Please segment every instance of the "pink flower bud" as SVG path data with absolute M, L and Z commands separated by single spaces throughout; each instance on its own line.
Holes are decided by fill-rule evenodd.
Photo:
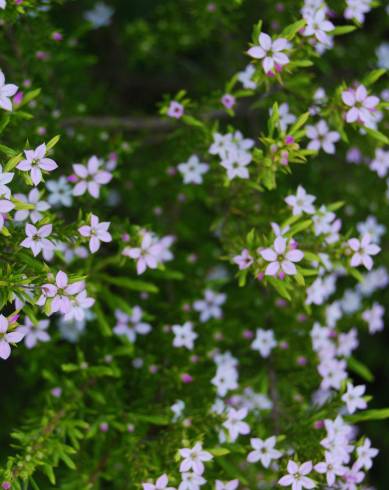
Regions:
M 294 143 L 295 140 L 293 136 L 289 135 L 288 134 L 285 138 L 285 144 L 289 145 Z
M 322 420 L 318 420 L 314 422 L 313 427 L 318 430 L 319 429 L 320 429 L 324 428 L 325 424 L 324 426 L 324 421 Z
M 236 101 L 235 97 L 230 94 L 225 94 L 221 99 L 221 103 L 228 109 L 230 109 L 235 105 Z
M 299 356 L 296 361 L 299 366 L 306 366 L 308 362 L 306 358 L 303 356 Z
M 7 481 L 4 481 L 1 486 L 3 488 L 1 489 L 7 490 L 11 489 L 11 483 Z
M 181 376 L 181 380 L 186 384 L 188 384 L 192 382 L 193 381 L 193 377 L 189 374 L 187 373 L 183 373 Z
M 109 428 L 109 427 L 108 423 L 104 422 L 99 425 L 99 427 L 100 431 L 106 433 L 104 432 L 108 432 Z
M 262 281 L 265 276 L 265 273 L 264 272 L 260 272 L 257 276 L 257 279 L 258 281 Z
M 123 233 L 121 237 L 122 241 L 127 242 L 130 240 L 130 237 L 128 233 Z
M 243 332 L 243 338 L 248 339 L 252 339 L 254 337 L 254 333 L 250 330 L 246 329 Z
M 284 271 L 280 271 L 278 274 L 279 279 L 282 280 L 285 278 L 285 273 Z
M 279 348 L 283 350 L 287 350 L 289 347 L 289 346 L 288 342 L 284 341 L 281 341 L 279 344 Z
M 56 398 L 59 398 L 60 397 L 62 393 L 62 389 L 60 387 L 56 387 L 51 390 L 51 395 Z
M 22 101 L 24 96 L 24 93 L 22 91 L 18 91 L 13 98 L 13 102 L 15 105 L 19 105 Z
M 58 42 L 63 40 L 63 37 L 61 33 L 56 31 L 57 32 L 53 32 L 51 36 L 53 40 Z
M 72 183 L 78 182 L 77 181 L 78 179 L 76 175 L 74 174 L 73 174 L 69 176 L 68 175 L 67 180 Z

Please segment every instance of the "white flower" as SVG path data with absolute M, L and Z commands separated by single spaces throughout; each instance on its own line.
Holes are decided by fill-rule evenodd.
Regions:
M 90 220 L 90 225 L 85 225 L 81 226 L 78 230 L 81 236 L 89 238 L 89 246 L 91 253 L 95 253 L 99 250 L 101 242 L 108 243 L 112 241 L 112 237 L 108 230 L 111 222 L 100 222 L 98 217 L 91 213 Z
M 204 299 L 195 301 L 193 305 L 194 309 L 200 313 L 200 321 L 205 322 L 212 318 L 219 319 L 222 317 L 221 305 L 223 305 L 226 299 L 226 295 L 222 293 L 217 293 L 211 290 L 207 289 L 204 294 Z
M 373 261 L 371 257 L 379 253 L 381 249 L 379 246 L 373 243 L 369 234 L 364 234 L 360 240 L 356 238 L 352 238 L 348 240 L 348 244 L 354 253 L 351 259 L 350 264 L 352 267 L 356 267 L 362 264 L 369 270 L 373 267 Z
M 115 315 L 117 322 L 113 330 L 116 335 L 121 336 L 125 336 L 131 343 L 135 342 L 137 335 L 145 335 L 149 333 L 152 329 L 151 325 L 142 321 L 143 313 L 142 309 L 138 306 L 134 306 L 132 309 L 132 314 L 128 315 L 120 310 L 115 310 Z
M 205 484 L 206 480 L 201 476 L 193 472 L 185 472 L 187 473 L 182 473 L 182 481 L 179 486 L 177 490 L 199 490 L 201 486 Z
M 172 411 L 174 415 L 173 416 L 172 421 L 175 422 L 181 417 L 185 408 L 185 402 L 182 400 L 177 400 L 170 408 Z
M 330 44 L 330 37 L 326 34 L 334 29 L 334 25 L 330 21 L 326 19 L 326 12 L 324 8 L 321 8 L 312 15 L 306 17 L 307 23 L 304 29 L 303 36 L 315 36 L 318 41 L 324 44 Z
M 378 147 L 375 152 L 375 156 L 373 160 L 369 164 L 370 169 L 376 172 L 378 176 L 382 178 L 386 176 L 389 170 L 389 151 L 386 151 Z
M 246 408 L 242 408 L 238 410 L 233 409 L 235 408 L 229 408 L 227 415 L 227 420 L 222 425 L 228 430 L 230 438 L 232 442 L 236 441 L 236 440 L 240 434 L 245 435 L 250 434 L 250 427 L 247 423 L 243 421 L 247 416 L 248 412 Z
M 286 39 L 280 38 L 273 41 L 269 35 L 261 32 L 258 39 L 259 45 L 251 47 L 248 51 L 248 55 L 256 59 L 263 59 L 262 63 L 265 73 L 271 73 L 277 66 L 281 67 L 289 63 L 289 58 L 283 51 L 288 48 L 288 43 Z
M 143 490 L 176 490 L 172 487 L 167 487 L 168 483 L 168 478 L 166 474 L 164 474 L 158 478 L 155 483 L 155 484 L 148 483 L 144 483 L 142 484 L 143 488 Z
M 5 9 L 6 7 L 6 0 L 0 0 L 0 7 L 1 9 Z
M 359 122 L 366 124 L 371 123 L 371 115 L 379 101 L 378 97 L 374 96 L 368 96 L 365 86 L 359 85 L 356 90 L 350 88 L 341 94 L 343 102 L 350 107 L 346 114 L 346 120 L 348 123 Z
M 358 458 L 356 462 L 358 467 L 364 467 L 368 471 L 372 466 L 372 458 L 376 457 L 379 453 L 378 449 L 371 447 L 371 442 L 369 438 L 366 438 L 362 446 L 357 447 L 357 452 Z
M 16 94 L 18 87 L 14 84 L 5 84 L 5 78 L 4 74 L 0 69 L 0 107 L 8 111 L 12 111 L 12 103 L 10 98 Z M 5 7 L 5 3 L 4 5 L 3 9 Z
M 198 442 L 192 449 L 184 448 L 179 450 L 179 453 L 183 460 L 180 465 L 180 472 L 187 472 L 191 469 L 197 475 L 202 475 L 204 471 L 204 463 L 213 459 L 212 454 L 202 449 L 202 444 Z
M 173 343 L 173 347 L 185 347 L 190 350 L 192 350 L 194 345 L 194 341 L 198 336 L 193 330 L 193 326 L 191 322 L 186 322 L 182 325 L 173 325 L 172 330 L 175 336 Z
M 321 462 L 315 465 L 314 470 L 321 474 L 326 474 L 327 484 L 331 487 L 333 487 L 337 476 L 342 476 L 346 473 L 346 468 L 338 461 L 334 454 L 328 451 L 325 451 L 325 462 Z
M 19 162 L 16 168 L 22 171 L 30 172 L 31 180 L 36 187 L 42 180 L 42 170 L 46 172 L 50 172 L 56 169 L 58 166 L 55 161 L 50 158 L 46 157 L 47 150 L 45 144 L 43 143 L 34 150 L 25 150 L 25 159 Z
M 0 197 L 4 197 L 9 200 L 11 196 L 11 192 L 9 188 L 6 184 L 10 183 L 14 177 L 14 173 L 12 172 L 3 172 L 2 165 L 0 165 Z
M 227 176 L 229 180 L 236 178 L 249 179 L 249 172 L 247 166 L 251 163 L 252 159 L 251 153 L 240 149 L 237 145 L 231 145 L 227 147 L 226 154 L 220 164 L 227 170 Z
M 73 194 L 72 189 L 67 180 L 65 176 L 61 176 L 58 180 L 50 180 L 46 182 L 46 187 L 49 191 L 48 202 L 53 206 L 60 206 L 71 207 L 73 200 Z
M 365 385 L 353 386 L 350 382 L 347 385 L 347 391 L 342 397 L 342 401 L 346 402 L 348 413 L 352 414 L 358 409 L 362 410 L 367 407 L 367 403 L 363 397 L 366 389 Z
M 49 320 L 40 320 L 35 324 L 31 321 L 29 317 L 25 317 L 24 324 L 18 328 L 24 333 L 24 342 L 27 348 L 30 349 L 36 346 L 37 343 L 42 342 L 47 342 L 50 340 L 50 336 L 47 331 L 49 324 Z
M 37 188 L 33 188 L 26 197 L 24 194 L 15 194 L 14 197 L 20 201 L 27 203 L 34 206 L 33 209 L 21 210 L 16 211 L 14 217 L 15 221 L 23 221 L 30 217 L 31 221 L 35 224 L 43 218 L 42 212 L 46 211 L 51 207 L 46 201 L 40 200 L 40 193 Z
M 315 487 L 315 482 L 307 476 L 312 470 L 312 462 L 310 461 L 304 463 L 300 465 L 293 461 L 289 460 L 287 468 L 288 474 L 282 477 L 279 481 L 279 485 L 284 486 L 291 486 L 293 490 L 300 490 L 304 488 L 311 489 Z
M 304 212 L 308 214 L 314 214 L 315 210 L 313 203 L 315 201 L 316 197 L 312 195 L 307 194 L 305 190 L 302 186 L 298 186 L 297 193 L 296 195 L 291 195 L 286 197 L 285 202 L 292 208 L 293 216 L 298 215 Z
M 237 479 L 227 482 L 223 482 L 219 480 L 216 480 L 215 483 L 215 490 L 235 490 L 237 489 L 239 484 L 239 480 Z
M 271 262 L 266 266 L 265 275 L 275 276 L 277 273 L 281 274 L 294 275 L 298 272 L 294 264 L 301 261 L 304 256 L 303 252 L 294 248 L 287 247 L 288 243 L 284 237 L 278 236 L 274 242 L 273 248 L 269 248 L 260 250 L 260 254 L 266 261 Z
M 186 163 L 182 163 L 178 165 L 179 172 L 183 175 L 185 184 L 193 183 L 196 184 L 200 184 L 204 181 L 202 176 L 209 170 L 209 165 L 205 163 L 201 163 L 197 155 L 192 155 Z
M 282 455 L 282 453 L 275 449 L 276 437 L 272 436 L 264 440 L 257 438 L 252 438 L 250 441 L 251 445 L 254 450 L 249 453 L 247 459 L 248 462 L 253 463 L 260 461 L 265 468 L 269 468 L 271 461 L 275 459 L 279 459 Z
M 94 28 L 97 28 L 109 25 L 114 11 L 111 7 L 102 2 L 98 2 L 93 9 L 88 11 L 84 14 L 84 18 L 91 23 Z
M 258 351 L 262 357 L 267 358 L 272 350 L 277 344 L 275 340 L 273 330 L 265 330 L 261 328 L 256 330 L 256 336 L 255 340 L 251 343 L 251 348 Z
M 239 72 L 237 76 L 238 79 L 242 84 L 245 89 L 254 89 L 256 88 L 256 84 L 252 79 L 253 76 L 255 72 L 255 69 L 253 65 L 250 64 L 246 66 L 246 67 L 243 71 Z
M 328 126 L 325 120 L 321 120 L 315 125 L 308 125 L 306 128 L 306 133 L 307 137 L 311 139 L 310 143 L 308 145 L 308 149 L 317 151 L 321 148 L 328 154 L 335 154 L 335 147 L 334 143 L 338 141 L 340 137 L 339 133 L 335 131 L 330 131 Z
M 52 225 L 48 224 L 44 225 L 38 229 L 34 225 L 27 223 L 25 227 L 25 231 L 27 236 L 21 243 L 21 247 L 30 248 L 34 256 L 36 256 L 43 250 L 52 250 L 55 248 L 53 243 L 46 238 L 52 233 Z
M 375 216 L 369 216 L 365 221 L 357 224 L 357 229 L 360 234 L 363 235 L 367 233 L 369 234 L 372 240 L 378 244 L 380 241 L 382 236 L 385 235 L 386 230 L 385 226 L 378 223 Z

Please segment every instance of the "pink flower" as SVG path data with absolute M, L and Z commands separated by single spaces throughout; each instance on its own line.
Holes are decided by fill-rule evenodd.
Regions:
M 350 264 L 352 267 L 356 267 L 362 264 L 370 271 L 373 265 L 373 261 L 370 257 L 379 253 L 381 249 L 378 245 L 372 243 L 371 236 L 367 233 L 363 235 L 361 240 L 356 238 L 352 238 L 347 242 L 354 253 L 351 259 Z
M 321 8 L 312 15 L 307 17 L 307 24 L 302 35 L 307 36 L 315 36 L 318 41 L 324 44 L 329 45 L 330 43 L 330 39 L 327 33 L 331 31 L 335 28 L 332 22 L 326 19 L 326 10 L 323 8 Z
M 99 222 L 99 218 L 91 213 L 90 223 L 91 221 L 90 227 L 89 225 L 85 225 L 79 228 L 79 232 L 81 236 L 90 238 L 89 243 L 89 247 L 92 254 L 98 251 L 100 247 L 100 242 L 105 242 L 107 243 L 112 241 L 112 237 L 108 230 L 111 222 Z
M 129 256 L 137 261 L 137 271 L 138 275 L 142 274 L 147 268 L 155 269 L 158 265 L 161 249 L 160 245 L 154 241 L 152 235 L 149 233 L 144 233 L 140 247 L 126 247 L 123 251 L 123 255 Z
M 22 171 L 30 171 L 30 175 L 33 183 L 36 187 L 42 180 L 42 170 L 49 172 L 55 170 L 58 166 L 54 160 L 45 157 L 46 153 L 46 145 L 43 143 L 34 150 L 25 150 L 25 155 L 26 159 L 19 162 L 16 168 Z
M 253 259 L 250 255 L 248 249 L 243 249 L 240 255 L 234 256 L 233 261 L 239 268 L 241 270 L 247 269 L 249 267 L 253 264 Z
M 371 118 L 371 114 L 374 110 L 379 101 L 378 97 L 374 96 L 368 96 L 367 89 L 362 85 L 361 85 L 355 90 L 350 88 L 342 93 L 342 100 L 347 106 L 351 107 L 346 114 L 346 122 L 352 123 L 357 121 L 365 124 L 370 122 Z
M 8 111 L 12 111 L 12 103 L 10 99 L 11 97 L 15 95 L 18 89 L 17 85 L 11 84 L 6 84 L 5 81 L 5 77 L 2 71 L 0 69 L 0 107 Z
M 265 275 L 275 276 L 279 270 L 283 271 L 285 274 L 292 275 L 296 274 L 297 271 L 294 263 L 299 262 L 303 259 L 304 255 L 302 251 L 295 249 L 291 249 L 287 251 L 287 243 L 286 239 L 279 235 L 274 242 L 273 248 L 269 248 L 261 250 L 260 253 L 263 258 L 270 263 L 266 268 Z
M 259 45 L 251 47 L 248 51 L 248 55 L 256 59 L 263 59 L 262 63 L 265 73 L 268 74 L 272 72 L 278 66 L 282 66 L 288 64 L 289 60 L 288 56 L 284 53 L 282 51 L 288 48 L 288 43 L 286 39 L 282 38 L 272 41 L 271 37 L 267 34 L 262 32 L 258 39 Z
M 49 251 L 54 249 L 54 244 L 46 238 L 52 233 L 52 225 L 50 224 L 44 225 L 38 229 L 38 228 L 31 224 L 27 223 L 25 227 L 25 231 L 27 236 L 20 245 L 26 248 L 31 248 L 33 255 L 36 256 L 43 250 L 45 251 Z
M 293 490 L 301 490 L 304 488 L 311 489 L 315 487 L 315 482 L 311 479 L 306 476 L 308 474 L 312 471 L 312 462 L 310 461 L 306 462 L 301 465 L 299 465 L 293 461 L 289 460 L 287 468 L 288 474 L 282 477 L 279 481 L 279 485 L 284 486 L 291 486 Z
M 71 303 L 71 306 L 68 312 L 64 316 L 65 322 L 74 320 L 78 322 L 83 321 L 85 317 L 85 312 L 91 308 L 96 301 L 92 298 L 87 296 L 87 291 L 84 289 L 75 296 L 70 299 Z
M 167 111 L 167 115 L 172 118 L 179 119 L 183 116 L 184 112 L 184 108 L 183 105 L 176 101 L 171 101 Z
M 23 329 L 17 328 L 9 333 L 9 327 L 10 325 L 8 319 L 1 314 L 0 315 L 0 358 L 7 360 L 11 353 L 11 349 L 10 344 L 15 344 L 19 342 L 23 339 L 24 335 Z
M 350 414 L 352 414 L 358 409 L 362 410 L 367 407 L 367 403 L 363 396 L 365 394 L 366 386 L 364 385 L 353 386 L 352 382 L 347 384 L 347 389 L 346 393 L 342 397 L 342 401 L 346 403 L 347 409 Z
M 100 186 L 109 183 L 112 178 L 112 173 L 100 169 L 101 161 L 96 156 L 92 156 L 88 161 L 87 165 L 77 164 L 79 163 L 73 164 L 73 169 L 78 180 L 73 190 L 73 195 L 77 196 L 81 196 L 87 191 L 93 198 L 98 198 L 100 193 Z

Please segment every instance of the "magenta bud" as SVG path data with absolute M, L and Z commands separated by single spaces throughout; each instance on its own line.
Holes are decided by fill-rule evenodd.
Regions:
M 285 273 L 284 271 L 280 271 L 278 274 L 279 279 L 283 280 L 285 277 Z
M 294 141 L 295 141 L 293 136 L 289 135 L 287 136 L 286 136 L 285 140 L 285 144 L 289 145 L 294 143 Z
M 285 299 L 279 298 L 276 301 L 276 306 L 280 308 L 282 308 L 287 306 L 287 303 Z
M 199 361 L 199 357 L 197 355 L 193 355 L 190 357 L 190 361 L 193 363 L 197 363 Z
M 181 376 L 181 380 L 186 384 L 188 384 L 192 382 L 193 381 L 193 377 L 189 374 L 187 373 L 183 373 Z
M 13 315 L 10 319 L 9 317 L 9 321 L 11 324 L 17 322 L 20 316 L 20 314 L 17 314 Z
M 15 105 L 19 105 L 22 101 L 24 96 L 24 93 L 22 91 L 18 91 L 14 97 L 13 98 L 13 102 Z
M 127 242 L 130 240 L 130 237 L 128 233 L 123 233 L 121 237 L 122 241 Z
M 314 422 L 313 427 L 316 429 L 320 429 L 324 428 L 325 424 L 324 426 L 324 421 L 322 420 L 318 420 Z
M 55 397 L 55 398 L 59 398 L 60 397 L 62 393 L 62 389 L 60 387 L 56 387 L 51 390 L 51 395 Z
M 276 4 L 276 10 L 279 12 L 283 12 L 285 8 L 284 4 L 279 2 L 279 3 Z
M 103 432 L 108 432 L 109 428 L 109 427 L 108 423 L 104 422 L 99 425 L 99 428 L 102 433 Z
M 61 33 L 56 31 L 57 32 L 53 32 L 51 36 L 54 41 L 62 41 L 63 39 L 63 37 Z
M 289 247 L 292 249 L 297 249 L 298 245 L 298 242 L 293 239 L 292 239 L 290 243 L 289 242 Z
M 77 181 L 78 179 L 76 175 L 74 174 L 73 174 L 69 176 L 68 175 L 67 180 L 72 183 L 78 182 Z
M 299 356 L 297 359 L 297 364 L 300 366 L 306 366 L 308 362 L 307 359 L 303 356 Z
M 279 344 L 279 348 L 283 350 L 287 350 L 289 347 L 289 346 L 288 342 L 284 341 L 281 341 Z
M 247 329 L 243 331 L 243 338 L 248 339 L 252 339 L 254 337 L 254 333 L 250 330 Z
M 264 272 L 260 272 L 257 276 L 257 279 L 258 281 L 262 281 L 265 276 L 265 273 Z
M 158 371 L 158 366 L 154 365 L 151 365 L 149 368 L 149 372 L 152 374 L 156 374 Z
M 305 322 L 307 320 L 307 316 L 304 314 L 299 314 L 297 318 L 298 321 L 301 322 Z
M 11 489 L 11 483 L 7 481 L 4 481 L 1 486 L 3 488 L 1 489 L 7 490 Z
M 177 173 L 177 169 L 175 167 L 169 166 L 171 167 L 168 167 L 166 171 L 169 176 L 175 176 Z

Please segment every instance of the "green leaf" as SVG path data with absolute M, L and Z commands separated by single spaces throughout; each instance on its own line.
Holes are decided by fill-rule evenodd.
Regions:
M 353 357 L 352 356 L 348 358 L 348 365 L 349 369 L 353 371 L 366 381 L 371 383 L 374 379 L 374 377 L 370 370 L 362 363 Z
M 217 447 L 219 448 L 215 448 L 207 449 L 207 451 L 214 455 L 216 457 L 223 456 L 229 454 L 231 451 L 229 449 L 221 447 Z
M 372 137 L 381 142 L 385 144 L 389 144 L 389 139 L 382 133 L 378 131 L 371 128 L 365 127 L 365 131 Z
M 330 35 L 336 36 L 338 35 L 342 35 L 350 33 L 357 29 L 358 28 L 354 25 L 346 25 L 342 26 L 336 26 L 334 30 L 330 31 Z
M 149 422 L 150 424 L 157 425 L 168 425 L 170 421 L 167 417 L 162 416 L 158 415 L 148 415 L 132 413 L 128 413 L 128 416 L 136 420 L 145 422 Z
M 291 301 L 291 297 L 288 291 L 284 282 L 275 278 L 271 277 L 266 278 L 270 284 L 274 287 L 281 296 L 289 301 Z
M 288 39 L 289 41 L 293 39 L 298 32 L 302 29 L 303 29 L 306 24 L 306 20 L 302 19 L 288 26 L 284 29 L 280 35 L 280 37 Z
M 346 416 L 345 418 L 348 422 L 355 423 L 366 421 L 375 420 L 383 420 L 389 418 L 389 408 L 386 408 L 382 409 L 377 409 L 367 410 L 363 412 L 354 415 Z
M 6 156 L 10 158 L 10 157 L 14 157 L 17 153 L 16 151 L 9 147 L 5 145 L 1 144 L 0 145 L 0 151 L 6 155 Z
M 60 139 L 60 135 L 55 135 L 46 145 L 46 149 L 49 150 L 55 146 L 58 142 Z
M 310 116 L 309 112 L 305 112 L 307 113 L 302 114 L 290 129 L 288 132 L 289 135 L 295 135 L 300 128 L 305 125 Z
M 49 480 L 52 485 L 55 485 L 56 479 L 55 480 L 55 475 L 53 469 L 50 465 L 46 463 L 46 464 L 43 465 L 42 470 L 45 473 Z
M 370 72 L 362 81 L 363 86 L 368 86 L 373 84 L 380 78 L 387 73 L 387 69 L 377 69 Z
M 96 318 L 101 330 L 102 334 L 105 336 L 112 336 L 112 330 L 111 326 L 107 320 L 105 315 L 99 303 L 96 301 L 93 308 L 96 314 Z
M 136 279 L 132 279 L 124 277 L 115 277 L 103 274 L 99 274 L 99 277 L 105 281 L 116 286 L 121 287 L 132 290 L 143 292 L 156 293 L 159 291 L 158 287 L 151 283 Z
M 296 224 L 297 225 L 292 226 L 288 232 L 285 234 L 289 237 L 293 237 L 295 235 L 308 228 L 312 225 L 312 220 L 308 219 Z

